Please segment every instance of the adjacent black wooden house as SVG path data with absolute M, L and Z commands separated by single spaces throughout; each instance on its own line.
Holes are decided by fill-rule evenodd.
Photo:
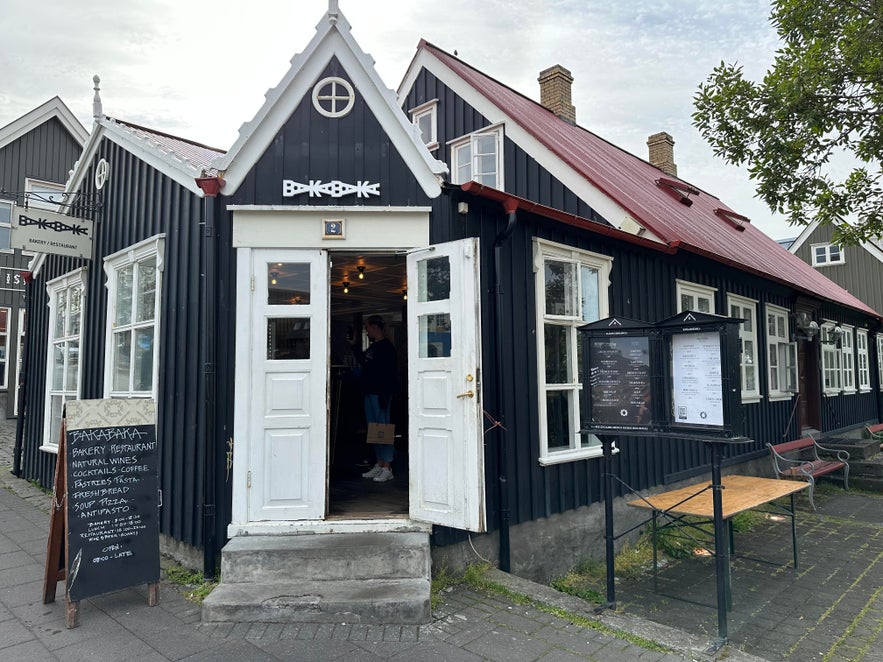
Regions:
M 21 362 L 20 351 L 25 333 L 24 274 L 31 256 L 14 249 L 10 234 L 13 206 L 53 210 L 62 200 L 61 194 L 70 171 L 79 155 L 89 134 L 61 100 L 56 97 L 0 128 L 0 404 L 7 418 L 18 413 L 18 387 Z
M 741 393 L 749 445 L 728 450 L 730 465 L 763 456 L 765 442 L 794 437 L 809 427 L 826 432 L 880 419 L 877 400 L 870 391 L 822 397 L 822 356 L 837 350 L 841 375 L 850 370 L 843 344 L 812 330 L 829 320 L 877 338 L 881 316 L 780 247 L 718 199 L 675 176 L 669 137 L 656 135 L 654 164 L 627 153 L 575 124 L 568 71 L 558 66 L 542 74 L 545 107 L 423 41 L 396 95 L 385 87 L 333 2 L 313 38 L 227 153 L 97 114 L 95 126 L 68 187 L 98 201 L 75 212 L 97 222 L 91 261 L 45 256 L 36 262 L 28 300 L 35 342 L 30 344 L 28 420 L 24 435 L 26 475 L 50 483 L 61 403 L 70 398 L 152 397 L 157 400 L 163 498 L 161 526 L 169 544 L 204 549 L 206 571 L 214 571 L 217 552 L 237 555 L 248 542 L 278 549 L 281 540 L 322 533 L 332 542 L 356 533 L 406 531 L 431 539 L 434 557 L 453 563 L 469 560 L 470 543 L 520 575 L 548 578 L 600 546 L 601 528 L 586 512 L 601 498 L 600 443 L 580 431 L 581 375 L 577 328 L 613 314 L 654 322 L 688 309 L 742 318 Z M 373 313 L 381 315 L 398 353 L 400 387 L 391 404 L 396 433 L 393 482 L 377 484 L 360 476 L 368 449 L 357 372 L 347 341 Z M 617 456 L 619 475 L 633 489 L 648 490 L 699 475 L 709 468 L 704 449 L 693 443 L 624 437 Z M 879 366 L 872 341 L 851 366 Z M 278 577 L 261 589 L 264 603 L 288 586 Z M 867 368 L 867 378 L 877 390 L 881 371 Z

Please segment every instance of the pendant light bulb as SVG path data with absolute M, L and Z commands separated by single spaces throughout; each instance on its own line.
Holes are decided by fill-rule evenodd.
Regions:
M 343 283 L 343 291 L 344 293 L 348 293 L 349 291 L 349 284 L 350 284 L 348 280 L 344 280 Z
M 358 273 L 358 277 L 359 281 L 364 279 L 364 275 L 365 267 L 363 266 L 359 266 L 357 267 Z

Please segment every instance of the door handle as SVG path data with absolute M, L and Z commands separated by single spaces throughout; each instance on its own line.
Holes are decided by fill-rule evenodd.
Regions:
M 465 392 L 457 395 L 456 397 L 459 398 L 473 398 L 475 394 L 473 390 L 468 390 Z

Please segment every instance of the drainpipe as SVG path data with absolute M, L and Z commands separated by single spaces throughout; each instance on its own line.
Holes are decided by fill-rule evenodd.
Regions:
M 201 275 L 202 315 L 200 334 L 203 339 L 203 350 L 201 360 L 203 371 L 205 402 L 199 413 L 201 428 L 204 432 L 203 503 L 203 573 L 205 579 L 214 580 L 216 573 L 216 457 L 216 395 L 217 391 L 216 376 L 217 354 L 217 263 L 216 197 L 224 182 L 220 177 L 196 178 L 196 183 L 205 193 L 203 200 L 203 261 L 204 269 Z
M 510 555 L 510 516 L 507 465 L 508 456 L 504 427 L 496 426 L 497 442 L 499 505 L 499 545 L 500 571 L 509 572 L 511 568 Z M 503 300 L 501 268 L 503 245 L 511 236 L 517 223 L 517 201 L 510 199 L 503 200 L 503 206 L 508 216 L 506 228 L 497 236 L 494 242 L 493 264 L 495 297 L 494 310 L 494 331 L 499 336 L 502 317 Z M 502 386 L 504 381 L 503 359 L 501 343 L 496 343 L 497 418 L 503 420 L 504 399 Z
M 19 388 L 18 401 L 18 414 L 16 422 L 16 432 L 13 451 L 13 466 L 11 472 L 16 477 L 22 477 L 22 463 L 23 441 L 25 418 L 25 410 L 27 375 L 29 367 L 28 355 L 30 350 L 30 334 L 24 334 L 23 356 L 20 356 L 21 366 L 18 384 Z M 24 273 L 25 289 L 26 321 L 32 319 L 30 310 L 32 298 L 31 294 L 33 278 L 33 273 L 29 271 Z M 21 328 L 17 331 L 21 336 Z

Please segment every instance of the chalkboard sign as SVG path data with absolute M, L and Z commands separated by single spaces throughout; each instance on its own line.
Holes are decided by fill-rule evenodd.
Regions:
M 589 353 L 591 400 L 591 423 L 596 427 L 628 428 L 633 426 L 642 427 L 649 426 L 652 421 L 652 379 L 650 369 L 650 338 L 646 336 L 634 336 L 624 335 L 590 339 L 589 344 Z
M 70 400 L 66 405 L 65 469 L 66 473 L 67 592 L 71 602 L 137 585 L 157 583 L 160 576 L 158 521 L 158 453 L 155 429 L 155 406 L 152 400 L 135 399 L 121 400 Z

